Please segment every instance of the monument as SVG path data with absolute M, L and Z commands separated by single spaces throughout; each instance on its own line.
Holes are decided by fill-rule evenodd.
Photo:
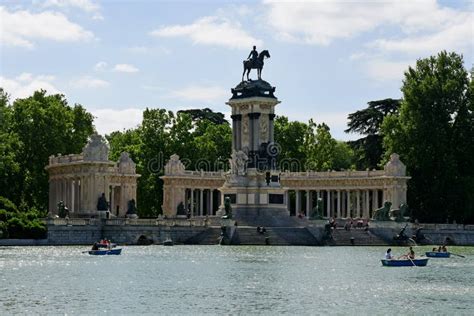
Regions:
M 377 218 L 386 218 L 386 211 L 402 209 L 401 205 L 406 203 L 407 182 L 410 178 L 406 173 L 406 168 L 394 152 L 383 170 L 332 170 L 316 171 L 310 170 L 300 171 L 298 167 L 293 168 L 294 160 L 290 158 L 276 163 L 280 149 L 274 138 L 274 127 L 275 109 L 280 102 L 275 95 L 275 87 L 261 78 L 265 58 L 270 58 L 270 53 L 266 50 L 260 52 L 254 47 L 247 60 L 243 61 L 242 81 L 231 89 L 231 98 L 225 103 L 231 107 L 232 129 L 232 150 L 229 159 L 230 171 L 187 170 L 178 155 L 171 155 L 164 168 L 164 175 L 160 177 L 163 181 L 163 214 L 169 217 L 184 217 L 225 216 L 225 200 L 231 203 L 232 217 L 240 223 L 252 223 L 256 217 L 271 217 L 275 219 L 274 224 L 286 225 L 288 217 L 298 218 L 298 224 L 302 219 L 339 218 L 369 219 L 377 212 Z M 257 69 L 257 79 L 251 80 L 249 74 L 252 69 Z M 391 212 L 399 221 L 403 217 L 402 212 Z M 386 202 L 390 202 L 388 209 L 379 210 Z
M 243 81 L 231 90 L 232 96 L 227 103 L 231 107 L 232 129 L 232 155 L 229 161 L 231 170 L 225 174 L 225 182 L 219 190 L 221 194 L 221 201 L 220 212 L 224 215 L 224 200 L 229 199 L 232 205 L 233 213 L 236 218 L 240 216 L 274 215 L 279 214 L 289 216 L 285 200 L 285 192 L 280 183 L 279 172 L 276 168 L 276 161 L 278 153 L 278 147 L 274 142 L 274 128 L 275 108 L 280 102 L 274 94 L 276 88 L 260 78 L 263 65 L 263 58 L 271 56 L 266 50 L 257 55 L 255 48 L 250 54 L 254 59 L 244 61 L 244 74 L 247 70 L 247 79 L 251 68 L 256 68 L 258 72 L 258 79 Z

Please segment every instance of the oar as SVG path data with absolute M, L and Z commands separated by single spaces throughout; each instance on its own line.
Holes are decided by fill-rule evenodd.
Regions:
M 467 258 L 465 256 L 457 254 L 451 252 L 450 254 L 453 255 L 463 258 Z
M 406 257 L 411 261 L 411 263 L 415 266 L 417 266 L 409 256 Z

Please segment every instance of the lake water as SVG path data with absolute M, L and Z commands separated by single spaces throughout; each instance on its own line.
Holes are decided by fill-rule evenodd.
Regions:
M 427 267 L 382 267 L 380 261 L 386 249 L 381 247 L 278 247 L 172 246 L 124 247 L 121 256 L 90 256 L 81 252 L 88 248 L 75 246 L 71 247 L 0 247 L 0 314 L 115 314 L 187 314 L 294 314 L 373 314 L 377 315 L 396 314 L 472 314 L 474 307 L 474 248 L 450 247 L 451 251 L 466 255 L 466 258 L 430 259 Z M 406 253 L 406 248 L 392 247 L 394 254 Z M 415 247 L 417 253 L 422 254 L 429 247 Z

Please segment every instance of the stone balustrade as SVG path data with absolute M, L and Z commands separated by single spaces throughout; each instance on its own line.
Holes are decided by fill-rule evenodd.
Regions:
M 374 170 L 358 171 L 348 170 L 346 171 L 329 171 L 319 172 L 313 171 L 299 172 L 295 172 L 285 171 L 281 173 L 281 178 L 289 179 L 298 178 L 319 178 L 323 179 L 332 178 L 345 178 L 343 179 L 352 178 L 379 177 L 385 176 L 386 175 L 384 170 Z

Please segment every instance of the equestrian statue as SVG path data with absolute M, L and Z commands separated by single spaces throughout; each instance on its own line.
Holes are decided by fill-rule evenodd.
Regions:
M 264 50 L 259 53 L 256 49 L 256 46 L 253 46 L 253 50 L 249 53 L 248 59 L 243 61 L 243 66 L 244 70 L 242 76 L 242 81 L 244 81 L 244 76 L 246 71 L 247 73 L 247 81 L 249 81 L 249 74 L 252 68 L 253 69 L 257 69 L 257 73 L 259 81 L 261 78 L 261 74 L 263 67 L 264 63 L 264 59 L 265 57 L 270 58 L 270 54 L 269 54 L 268 50 Z

